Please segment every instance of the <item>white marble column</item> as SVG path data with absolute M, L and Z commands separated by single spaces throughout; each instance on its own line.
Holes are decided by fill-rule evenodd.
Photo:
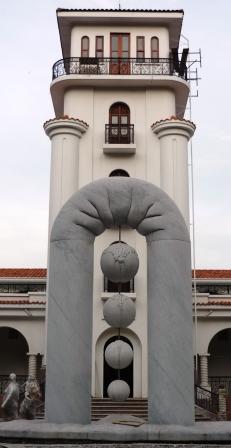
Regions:
M 152 127 L 153 132 L 157 135 L 160 141 L 160 186 L 175 202 L 184 216 L 186 223 L 189 229 L 189 187 L 188 164 L 188 141 L 193 136 L 195 129 L 195 125 L 190 121 L 174 117 L 169 119 L 159 121 L 153 124 Z
M 200 365 L 200 386 L 206 389 L 210 389 L 210 386 L 208 380 L 208 359 L 210 355 L 211 354 L 205 353 L 207 354 L 201 354 L 199 355 Z
M 57 118 L 45 122 L 44 126 L 44 130 L 51 140 L 52 147 L 51 154 L 50 185 L 49 225 L 49 236 L 54 221 L 58 213 L 64 204 L 70 197 L 74 193 L 78 190 L 79 168 L 79 143 L 83 133 L 85 133 L 88 127 L 86 123 L 78 119 L 70 118 L 55 119 Z
M 36 378 L 37 376 L 37 356 L 36 354 L 28 353 L 28 377 L 30 376 Z

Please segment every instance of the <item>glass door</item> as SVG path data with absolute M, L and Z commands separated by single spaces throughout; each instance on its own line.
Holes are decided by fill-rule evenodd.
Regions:
M 124 34 L 112 33 L 111 36 L 111 57 L 110 70 L 110 74 L 120 74 L 125 75 L 130 74 L 130 63 L 129 59 L 130 55 L 130 36 L 128 33 Z

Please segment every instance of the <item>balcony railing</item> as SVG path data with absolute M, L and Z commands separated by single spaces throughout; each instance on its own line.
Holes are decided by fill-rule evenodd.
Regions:
M 209 383 L 211 386 L 212 393 L 213 392 L 217 394 L 220 387 L 224 387 L 226 390 L 226 394 L 229 396 L 231 396 L 231 377 L 229 376 L 212 376 L 214 377 L 209 377 Z
M 134 143 L 134 125 L 132 124 L 119 124 L 121 125 L 115 124 L 106 124 L 105 127 L 105 143 L 118 144 L 116 143 L 123 144 L 127 144 Z
M 53 66 L 53 80 L 64 75 L 149 75 L 153 76 L 170 75 L 179 76 L 187 80 L 187 74 L 186 69 L 182 75 L 181 75 L 174 70 L 173 59 L 169 58 L 160 58 L 156 59 L 144 58 L 140 59 L 134 58 L 100 58 L 90 57 L 86 58 L 78 57 L 72 57 L 70 58 L 62 59 L 56 62 Z

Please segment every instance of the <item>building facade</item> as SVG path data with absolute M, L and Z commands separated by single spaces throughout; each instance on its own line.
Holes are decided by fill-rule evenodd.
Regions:
M 180 56 L 178 52 L 183 16 L 183 10 L 77 10 L 57 9 L 57 17 L 63 58 L 54 64 L 51 91 L 55 117 L 45 122 L 44 128 L 51 141 L 50 207 L 49 216 L 49 234 L 58 213 L 66 201 L 83 186 L 95 180 L 111 176 L 129 176 L 145 180 L 160 187 L 175 201 L 189 226 L 188 142 L 195 130 L 195 125 L 184 117 L 190 88 L 187 70 L 187 48 Z M 29 373 L 39 373 L 45 352 L 45 295 L 46 270 L 15 270 L 1 270 L 0 327 L 4 363 L 0 371 L 2 378 L 13 369 L 19 375 L 25 376 Z M 196 380 L 209 389 L 209 376 L 228 376 L 228 363 L 219 364 L 214 360 L 220 343 L 214 337 L 222 331 L 229 336 L 229 320 L 231 292 L 231 271 L 225 271 L 220 278 L 216 271 L 206 271 L 207 278 L 198 272 L 198 291 L 193 308 L 195 312 L 195 355 L 199 356 L 199 376 Z M 139 270 L 134 279 L 122 285 L 122 292 L 131 297 L 136 306 L 136 319 L 128 328 L 121 331 L 121 337 L 132 346 L 134 355 L 133 363 L 121 372 L 121 378 L 128 382 L 132 397 L 146 398 L 148 393 L 147 370 L 147 263 L 145 239 L 134 230 L 122 229 L 121 239 L 135 248 L 140 260 Z M 107 386 L 114 378 L 114 371 L 106 364 L 104 355 L 107 345 L 117 337 L 117 332 L 107 325 L 103 317 L 103 303 L 117 291 L 117 286 L 104 277 L 100 268 L 100 257 L 106 247 L 119 239 L 118 230 L 108 230 L 95 240 L 93 311 L 92 397 L 107 397 Z M 12 330 L 21 347 L 16 350 Z M 212 295 L 212 286 L 217 288 L 220 284 L 222 288 Z M 16 361 L 15 352 L 21 353 Z M 229 351 L 224 343 L 223 349 Z

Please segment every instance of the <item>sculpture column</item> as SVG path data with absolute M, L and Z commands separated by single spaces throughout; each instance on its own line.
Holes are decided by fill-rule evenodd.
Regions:
M 208 380 L 208 359 L 210 355 L 211 354 L 205 353 L 207 354 L 201 354 L 199 360 L 200 358 L 200 386 L 206 389 L 210 389 L 210 386 Z
M 28 353 L 28 377 L 31 376 L 31 377 L 36 378 L 37 376 L 37 356 L 36 354 Z
M 175 202 L 183 215 L 189 229 L 189 188 L 188 165 L 188 141 L 193 136 L 195 129 L 195 125 L 190 121 L 182 119 L 178 119 L 175 117 L 168 119 L 159 121 L 153 124 L 152 127 L 153 132 L 157 135 L 160 141 L 160 188 L 164 190 Z
M 79 166 L 79 141 L 83 134 L 88 129 L 88 125 L 84 122 L 78 119 L 70 118 L 55 118 L 44 123 L 44 130 L 51 140 L 52 145 L 51 156 L 50 190 L 49 221 L 49 236 L 54 221 L 58 213 L 64 204 L 70 197 L 74 193 L 78 190 Z

